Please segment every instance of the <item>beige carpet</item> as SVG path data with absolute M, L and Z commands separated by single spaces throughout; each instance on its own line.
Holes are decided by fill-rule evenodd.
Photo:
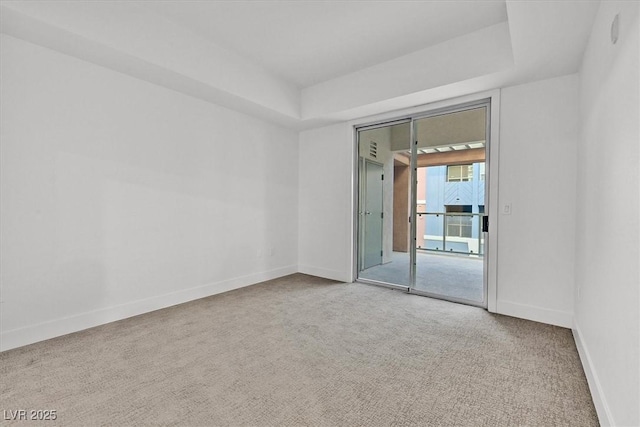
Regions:
M 0 354 L 2 384 L 0 410 L 33 409 L 56 409 L 56 422 L 18 422 L 14 425 L 56 426 L 130 425 L 375 426 L 407 425 L 428 426 L 597 426 L 597 419 L 570 330 L 492 314 L 483 310 L 361 284 L 341 284 L 304 275 L 295 275 L 166 309 Z

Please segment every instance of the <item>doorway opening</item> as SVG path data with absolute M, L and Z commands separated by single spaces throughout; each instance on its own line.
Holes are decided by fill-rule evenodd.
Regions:
M 483 307 L 487 307 L 487 253 L 488 225 L 486 207 L 489 164 L 486 155 L 489 144 L 490 100 L 411 116 L 397 121 L 356 128 L 359 159 L 358 204 L 357 280 L 402 289 L 409 292 Z

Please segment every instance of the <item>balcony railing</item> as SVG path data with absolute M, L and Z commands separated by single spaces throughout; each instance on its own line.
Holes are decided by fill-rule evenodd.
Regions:
M 423 212 L 417 211 L 417 217 L 418 221 L 416 238 L 417 248 L 421 250 L 454 253 L 478 256 L 484 256 L 484 236 L 482 230 L 482 213 L 434 212 Z

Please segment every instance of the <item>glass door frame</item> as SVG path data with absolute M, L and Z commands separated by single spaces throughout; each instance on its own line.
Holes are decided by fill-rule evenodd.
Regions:
M 491 174 L 492 118 L 492 105 L 495 101 L 491 95 L 479 99 L 421 111 L 411 114 L 403 115 L 391 120 L 383 120 L 361 125 L 354 125 L 356 166 L 355 183 L 356 218 L 354 242 L 355 280 L 359 282 L 403 290 L 409 293 L 469 305 L 485 308 L 490 308 L 489 281 L 489 257 L 493 256 L 489 242 L 497 237 L 492 228 L 492 237 L 486 232 L 481 232 L 484 238 L 483 271 L 483 301 L 479 302 L 415 289 L 416 279 L 417 253 L 417 162 L 418 142 L 416 136 L 416 122 L 421 119 L 449 114 L 485 107 L 485 174 L 484 189 L 485 207 L 484 216 L 490 219 L 491 207 Z M 378 281 L 359 277 L 360 267 L 361 217 L 358 213 L 361 201 L 360 195 L 361 177 L 359 149 L 359 132 L 372 129 L 400 124 L 410 122 L 410 136 L 409 145 L 411 153 L 410 168 L 410 201 L 409 276 L 409 286 Z
M 360 158 L 359 141 L 359 132 L 364 131 L 405 124 L 410 124 L 411 132 L 413 132 L 413 124 L 411 116 L 407 116 L 392 120 L 382 121 L 378 121 L 370 124 L 359 126 L 354 126 L 355 145 L 355 150 L 354 154 L 356 163 L 355 174 L 355 213 L 356 217 L 354 229 L 355 234 L 354 241 L 354 264 L 355 268 L 354 273 L 354 281 L 410 292 L 410 286 L 394 283 L 392 283 L 358 277 L 362 263 L 362 257 L 360 251 L 361 246 L 364 242 L 363 235 L 362 212 L 360 208 L 363 202 L 362 185 L 361 181 L 364 161 Z

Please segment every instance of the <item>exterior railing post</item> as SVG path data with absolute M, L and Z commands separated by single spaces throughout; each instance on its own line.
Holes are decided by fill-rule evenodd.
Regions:
M 445 212 L 443 215 L 443 251 L 446 251 L 446 243 L 447 225 L 447 216 Z

